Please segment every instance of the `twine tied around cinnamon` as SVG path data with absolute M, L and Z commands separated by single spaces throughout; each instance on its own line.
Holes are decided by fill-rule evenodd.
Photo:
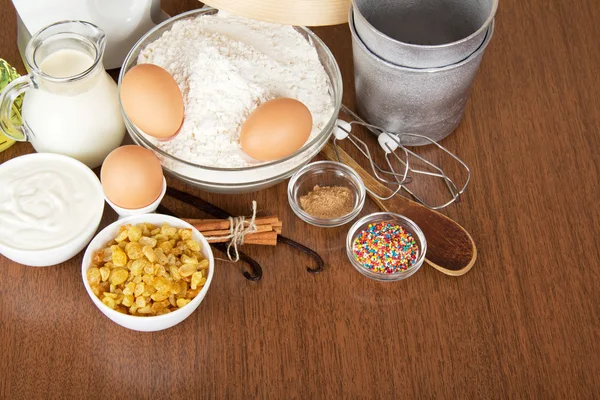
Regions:
M 257 227 L 255 223 L 257 208 L 257 203 L 254 199 L 252 202 L 252 215 L 247 226 L 246 225 L 246 216 L 232 217 L 228 218 L 229 222 L 230 232 L 225 238 L 229 239 L 227 246 L 227 254 L 229 261 L 234 262 L 239 261 L 239 255 L 238 246 L 243 245 L 246 235 L 257 231 Z M 222 237 L 206 237 L 208 241 L 221 238 Z M 232 246 L 234 256 L 232 256 L 231 251 Z

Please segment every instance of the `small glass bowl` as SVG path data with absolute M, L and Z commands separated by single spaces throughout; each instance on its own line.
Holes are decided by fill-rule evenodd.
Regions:
M 424 235 L 420 228 L 411 220 L 401 215 L 387 212 L 380 212 L 367 215 L 355 222 L 348 232 L 346 243 L 347 255 L 354 268 L 362 274 L 372 279 L 380 281 L 398 281 L 410 277 L 420 268 L 424 261 L 427 248 L 427 243 Z M 406 270 L 388 274 L 373 272 L 366 267 L 359 263 L 353 251 L 353 244 L 357 236 L 371 224 L 376 224 L 384 221 L 389 221 L 402 227 L 408 232 L 413 235 L 419 249 L 416 261 L 411 267 Z
M 354 170 L 339 162 L 325 161 L 320 161 L 308 164 L 296 172 L 291 178 L 288 185 L 288 200 L 292 209 L 297 216 L 304 221 L 310 224 L 321 227 L 334 227 L 343 225 L 354 219 L 360 212 L 363 208 L 366 196 L 365 186 L 361 178 Z M 303 210 L 300 204 L 300 197 L 305 195 L 314 189 L 315 185 L 324 186 L 343 186 L 349 188 L 353 194 L 354 200 L 354 207 L 352 211 L 347 214 L 337 218 L 328 219 L 315 217 L 309 214 Z

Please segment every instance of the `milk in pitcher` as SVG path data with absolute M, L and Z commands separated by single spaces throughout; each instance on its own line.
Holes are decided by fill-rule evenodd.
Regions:
M 99 76 L 86 82 L 81 82 L 77 90 L 30 90 L 25 94 L 22 111 L 23 118 L 34 133 L 30 140 L 36 151 L 58 153 L 70 156 L 77 159 L 92 168 L 99 166 L 110 151 L 119 146 L 125 133 L 125 128 L 119 108 L 117 85 L 107 73 L 103 71 Z M 69 78 L 83 73 L 93 66 L 94 60 L 89 55 L 74 49 L 57 50 L 45 58 L 40 65 L 41 72 L 54 78 Z
M 60 21 L 39 31 L 30 40 L 25 50 L 25 63 L 29 73 L 10 82 L 0 94 L 0 132 L 14 141 L 30 141 L 37 151 L 63 154 L 74 158 L 93 168 L 100 166 L 107 155 L 121 143 L 125 133 L 125 127 L 120 110 L 117 85 L 105 71 L 102 62 L 106 41 L 106 34 L 95 25 L 85 21 Z M 21 124 L 12 122 L 10 117 L 15 98 L 24 93 Z

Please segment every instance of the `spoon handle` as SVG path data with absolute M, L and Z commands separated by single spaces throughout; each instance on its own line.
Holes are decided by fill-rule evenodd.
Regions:
M 477 249 L 471 236 L 463 227 L 451 219 L 440 213 L 400 195 L 396 195 L 389 200 L 382 201 L 369 192 L 370 198 L 378 205 L 381 210 L 401 214 L 414 221 L 422 230 L 427 240 L 428 248 L 425 261 L 439 271 L 447 275 L 456 276 L 461 276 L 471 269 L 477 257 Z M 378 181 L 366 171 L 349 155 L 345 151 L 338 147 L 341 162 L 350 167 L 361 177 L 366 187 L 379 196 L 385 197 L 391 194 L 392 190 Z M 338 161 L 337 156 L 332 144 L 329 141 L 321 151 L 322 156 L 332 161 Z

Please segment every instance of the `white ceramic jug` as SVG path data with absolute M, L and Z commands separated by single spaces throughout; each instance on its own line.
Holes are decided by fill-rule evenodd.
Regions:
M 117 85 L 104 69 L 102 63 L 105 41 L 105 33 L 94 25 L 83 21 L 64 21 L 50 25 L 34 35 L 26 47 L 25 60 L 30 73 L 11 82 L 0 94 L 0 129 L 6 136 L 18 141 L 26 140 L 31 142 L 36 151 L 63 154 L 79 160 L 91 168 L 99 167 L 107 155 L 121 143 L 125 133 L 125 127 L 120 110 Z M 13 125 L 10 116 L 13 101 L 24 92 L 22 111 L 22 125 Z

